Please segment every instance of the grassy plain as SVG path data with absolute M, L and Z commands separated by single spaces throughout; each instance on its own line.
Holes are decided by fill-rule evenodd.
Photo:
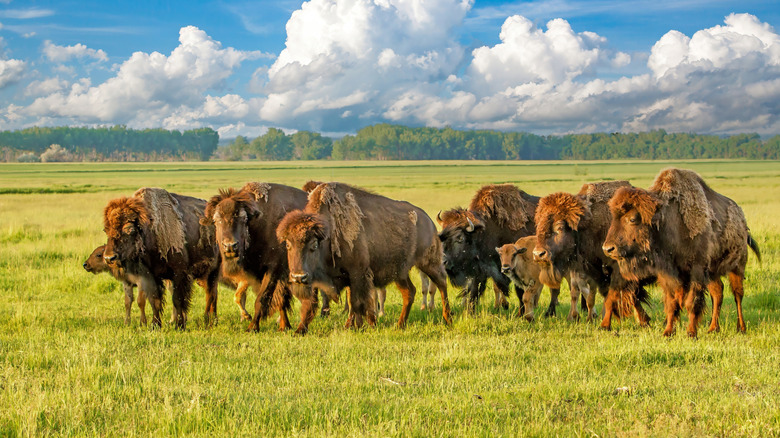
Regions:
M 780 235 L 776 219 L 780 211 L 780 163 L 715 161 L 673 162 L 604 162 L 390 162 L 99 164 L 0 165 L 0 370 L 0 436 L 146 436 L 151 435 L 374 436 L 780 436 Z M 132 326 L 124 326 L 122 288 L 109 276 L 91 276 L 80 265 L 94 247 L 104 242 L 100 214 L 107 201 L 146 185 L 206 198 L 225 186 L 240 186 L 247 181 L 272 181 L 300 187 L 307 179 L 338 180 L 364 186 L 386 196 L 416 203 L 433 216 L 440 209 L 467 205 L 474 191 L 485 183 L 510 182 L 533 194 L 578 190 L 583 182 L 623 178 L 646 187 L 660 169 L 672 165 L 698 170 L 715 189 L 741 204 L 763 253 L 763 264 L 750 255 L 744 304 L 748 333 L 737 335 L 734 302 L 728 291 L 719 334 L 702 334 L 695 342 L 684 336 L 662 339 L 660 294 L 653 289 L 652 329 L 638 328 L 633 321 L 618 322 L 611 333 L 597 331 L 595 324 L 566 322 L 567 299 L 558 308 L 558 317 L 529 323 L 515 317 L 516 297 L 508 311 L 492 309 L 492 293 L 486 294 L 476 316 L 466 316 L 450 290 L 455 314 L 453 327 L 442 326 L 440 311 L 427 314 L 415 308 L 406 331 L 392 327 L 400 312 L 400 298 L 392 286 L 388 292 L 388 313 L 374 330 L 344 331 L 345 315 L 337 311 L 328 319 L 316 318 L 306 338 L 276 332 L 271 320 L 256 334 L 245 333 L 229 290 L 221 289 L 218 326 L 207 330 L 202 325 L 203 295 L 196 289 L 189 329 L 181 334 L 168 327 L 153 332 L 139 326 L 135 307 Z M 544 291 L 541 306 L 546 306 L 549 295 Z

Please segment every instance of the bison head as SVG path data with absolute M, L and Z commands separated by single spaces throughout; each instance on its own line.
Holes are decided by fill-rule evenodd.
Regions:
M 537 242 L 533 250 L 534 261 L 542 266 L 542 281 L 550 287 L 559 287 L 564 274 L 570 270 L 577 259 L 579 237 L 578 233 L 586 227 L 591 217 L 589 204 L 586 200 L 568 193 L 559 192 L 546 196 L 540 200 L 535 217 Z
M 244 191 L 238 191 L 231 188 L 226 190 L 220 190 L 219 194 L 212 197 L 206 205 L 203 222 L 207 224 L 213 223 L 215 227 L 215 237 L 222 259 L 229 264 L 242 261 L 246 250 L 249 246 L 250 242 L 249 222 L 260 215 L 255 199 L 251 194 Z
M 501 247 L 495 248 L 499 256 L 501 264 L 501 272 L 511 278 L 511 274 L 515 269 L 517 267 L 520 256 L 528 250 L 524 247 L 520 247 L 515 244 L 506 244 Z
M 96 274 L 108 271 L 109 267 L 103 257 L 104 250 L 106 245 L 101 245 L 94 249 L 93 251 L 87 259 L 83 264 L 84 269 L 88 272 Z
M 327 223 L 322 215 L 315 213 L 309 213 L 297 210 L 287 214 L 282 220 L 276 229 L 278 241 L 286 247 L 289 272 L 289 281 L 296 296 L 306 295 L 312 286 L 320 288 L 330 295 L 335 295 L 337 301 L 338 296 L 332 281 L 327 273 L 326 262 L 333 257 L 330 247 L 329 228 Z
M 103 259 L 110 265 L 120 266 L 122 262 L 136 257 L 143 252 L 145 236 L 151 224 L 150 217 L 142 200 L 134 197 L 122 197 L 109 202 L 104 211 L 104 231 L 108 237 L 103 254 Z
M 660 204 L 660 200 L 648 191 L 638 188 L 630 188 L 626 187 L 618 190 L 609 202 L 612 218 L 606 238 L 602 248 L 605 254 L 618 262 L 621 274 L 626 279 L 636 281 L 652 276 L 650 269 L 652 264 L 651 249 L 653 243 L 656 217 L 656 213 Z
M 459 208 L 437 214 L 437 220 L 442 228 L 439 237 L 442 242 L 444 256 L 443 263 L 452 284 L 461 287 L 465 285 L 469 279 L 476 277 L 479 273 L 480 257 L 486 259 L 483 246 L 485 225 L 484 221 L 473 212 Z

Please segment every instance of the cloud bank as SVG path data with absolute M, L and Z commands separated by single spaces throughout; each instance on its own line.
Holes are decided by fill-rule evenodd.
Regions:
M 671 29 L 643 54 L 627 54 L 614 49 L 606 38 L 585 29 L 573 29 L 568 21 L 558 18 L 539 26 L 522 15 L 508 16 L 498 32 L 499 43 L 470 49 L 462 43 L 464 23 L 473 4 L 467 0 L 310 0 L 293 13 L 286 25 L 286 45 L 271 64 L 258 67 L 251 79 L 237 87 L 228 87 L 241 65 L 268 56 L 258 52 L 226 48 L 193 25 L 180 29 L 178 46 L 169 54 L 137 52 L 114 68 L 113 76 L 95 85 L 89 76 L 69 82 L 58 78 L 37 78 L 22 86 L 29 103 L 0 107 L 0 121 L 11 125 L 121 123 L 134 127 L 190 128 L 209 125 L 225 134 L 256 134 L 265 126 L 333 132 L 353 132 L 363 126 L 381 122 L 460 128 L 485 128 L 549 133 L 665 130 L 706 133 L 758 132 L 764 134 L 780 134 L 780 37 L 774 28 L 749 14 L 730 14 L 723 23 L 688 36 Z M 58 64 L 85 58 L 107 61 L 108 53 L 81 45 L 61 46 L 47 41 L 41 51 L 47 60 Z M 23 60 L 0 60 L 0 89 L 20 81 L 27 65 Z M 618 77 L 613 73 L 628 64 L 645 63 L 643 73 Z

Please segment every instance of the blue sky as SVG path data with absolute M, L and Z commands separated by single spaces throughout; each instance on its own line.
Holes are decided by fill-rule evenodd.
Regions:
M 0 129 L 16 129 L 36 125 L 111 125 L 181 129 L 210 126 L 226 137 L 261 134 L 270 126 L 292 131 L 305 129 L 334 134 L 351 133 L 366 125 L 383 122 L 422 126 L 520 130 L 541 133 L 666 130 L 723 134 L 755 131 L 767 136 L 780 133 L 780 8 L 771 1 L 563 1 L 362 0 L 262 1 L 38 1 L 0 0 Z

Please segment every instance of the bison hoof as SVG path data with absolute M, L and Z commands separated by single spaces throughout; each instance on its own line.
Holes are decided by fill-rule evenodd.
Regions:
M 556 311 L 555 306 L 551 305 L 547 310 L 544 315 L 546 317 L 555 317 L 556 315 Z
M 599 328 L 599 330 L 607 331 L 611 331 L 611 326 L 609 325 L 600 325 Z
M 246 330 L 248 332 L 259 332 L 259 325 L 255 323 L 251 323 Z
M 299 326 L 296 330 L 294 334 L 299 336 L 303 336 L 304 335 L 308 332 L 308 328 L 304 326 Z
M 579 313 L 570 313 L 567 318 L 569 322 L 578 322 L 580 318 Z
M 674 329 L 666 329 L 665 331 L 664 329 L 663 336 L 666 337 L 671 337 L 674 333 Z
M 535 319 L 533 314 L 527 314 L 523 316 L 525 320 L 529 322 L 533 322 L 534 320 Z

